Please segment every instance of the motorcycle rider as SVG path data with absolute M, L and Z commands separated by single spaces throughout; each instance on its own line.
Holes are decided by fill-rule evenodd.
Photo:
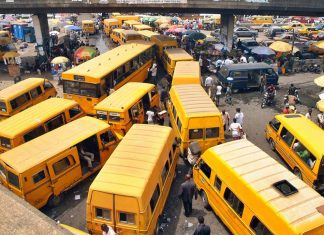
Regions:
M 296 90 L 297 88 L 293 85 L 295 84 L 291 84 L 288 90 L 288 95 L 290 95 L 295 96 L 296 94 Z

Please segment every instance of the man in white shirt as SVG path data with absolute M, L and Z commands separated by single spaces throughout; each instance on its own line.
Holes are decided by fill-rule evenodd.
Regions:
M 312 110 L 313 109 L 309 108 L 307 114 L 306 112 L 305 117 L 309 119 L 310 121 L 311 119 Z
M 241 138 L 241 134 L 243 130 L 241 125 L 238 123 L 237 122 L 236 118 L 233 118 L 233 121 L 229 127 L 229 131 L 232 131 L 232 137 L 235 141 L 236 140 Z
M 205 80 L 205 86 L 206 92 L 207 92 L 210 97 L 211 95 L 211 87 L 213 83 L 213 79 L 209 74 L 208 76 Z
M 149 110 L 146 112 L 147 118 L 148 125 L 149 124 L 154 124 L 154 122 L 153 118 L 155 115 L 155 113 L 153 111 Z
M 224 63 L 225 65 L 229 65 L 234 63 L 232 59 L 229 57 L 228 56 Z
M 236 119 L 237 123 L 238 123 L 242 126 L 243 126 L 243 122 L 244 116 L 243 112 L 241 112 L 240 108 L 236 108 L 236 112 L 234 118 Z
M 219 106 L 220 99 L 222 91 L 222 87 L 219 82 L 216 88 L 216 105 Z
M 224 60 L 221 58 L 220 58 L 216 61 L 215 65 L 216 63 L 216 71 L 218 72 L 223 64 L 224 64 Z
M 323 111 L 320 111 L 322 112 L 317 115 L 318 124 L 323 130 L 324 128 L 324 115 Z
M 157 79 L 156 81 L 157 77 L 157 64 L 154 62 L 150 70 L 151 72 L 151 74 L 152 80 L 155 85 L 157 84 Z
M 247 60 L 245 56 L 243 55 L 241 55 L 240 60 L 241 63 L 247 63 Z

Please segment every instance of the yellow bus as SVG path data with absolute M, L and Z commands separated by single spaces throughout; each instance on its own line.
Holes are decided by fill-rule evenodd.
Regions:
M 33 139 L 45 133 L 53 130 L 65 124 L 85 115 L 85 113 L 75 101 L 59 98 L 51 98 L 33 106 L 1 122 L 0 123 L 0 153 L 7 151 Z
M 135 41 L 142 40 L 142 36 L 136 31 L 132 30 L 123 30 L 122 32 L 121 30 L 119 44 L 123 44 L 127 43 L 131 41 Z
M 159 227 L 159 218 L 162 214 L 164 206 L 168 196 L 175 173 L 175 169 L 178 158 L 177 146 L 173 144 L 175 140 L 174 134 L 171 128 L 163 126 L 154 125 L 136 124 L 130 130 L 123 139 L 93 182 L 90 187 L 87 200 L 86 211 L 87 228 L 91 234 L 102 234 L 100 226 L 105 223 L 110 226 L 119 234 L 146 234 L 148 235 L 157 234 Z
M 265 135 L 270 144 L 271 148 L 275 151 L 277 151 L 282 158 L 289 166 L 297 176 L 320 193 L 324 194 L 324 131 L 314 123 L 301 114 L 283 114 L 277 115 L 267 125 Z
M 118 136 L 110 130 L 110 126 L 106 123 L 92 117 L 82 117 L 17 147 L 0 155 L 0 180 L 3 185 L 20 197 L 24 198 L 28 202 L 36 208 L 40 208 L 46 205 L 55 206 L 59 204 L 62 198 L 62 193 L 69 189 L 98 171 L 104 164 L 114 150 L 119 140 Z M 88 166 L 91 162 L 92 167 Z
M 137 32 L 142 36 L 142 40 L 149 41 L 151 41 L 152 36 L 155 36 L 160 34 L 158 33 L 147 30 L 142 30 Z
M 139 22 L 140 20 L 140 16 L 132 15 L 116 15 L 111 17 L 118 20 L 119 28 L 121 28 L 125 21 L 130 20 L 134 20 Z
M 136 24 L 138 25 L 133 25 L 133 29 L 136 31 L 140 31 L 145 30 L 152 31 L 153 30 L 152 27 L 149 26 L 144 24 Z
M 123 30 L 125 29 L 116 28 L 112 30 L 110 34 L 110 37 L 112 41 L 113 42 L 117 44 L 121 42 L 121 32 L 125 31 Z
M 7 118 L 27 108 L 51 97 L 56 97 L 57 93 L 54 87 L 47 79 L 39 78 L 29 78 L 8 87 L 0 91 L 0 120 Z
M 141 25 L 141 23 L 139 21 L 135 20 L 127 20 L 123 22 L 122 28 L 126 29 L 127 30 L 133 30 L 133 27 L 136 25 Z
M 172 48 L 168 49 L 165 49 L 163 52 L 162 58 L 162 62 L 167 73 L 172 76 L 173 74 L 176 63 L 176 62 L 181 61 L 193 61 L 193 57 L 184 50 L 185 49 L 179 48 Z
M 81 25 L 82 29 L 82 33 L 87 34 L 95 34 L 96 30 L 95 31 L 95 26 L 94 21 L 90 20 L 82 20 L 82 24 Z
M 211 147 L 225 142 L 223 124 L 221 112 L 217 108 L 200 84 L 188 84 L 186 85 L 176 85 L 171 87 L 170 92 L 170 100 L 167 106 L 171 125 L 177 136 L 181 141 L 180 148 L 181 155 L 185 157 L 187 156 L 189 143 L 194 142 L 198 142 L 202 153 L 203 152 L 210 147 Z
M 110 37 L 110 35 L 113 29 L 118 28 L 118 20 L 116 19 L 105 19 L 104 22 L 104 31 L 107 36 Z
M 0 30 L 0 45 L 7 45 L 12 43 L 11 33 L 9 31 L 5 30 Z
M 110 89 L 117 90 L 125 84 L 129 82 L 142 82 L 147 79 L 148 69 L 152 66 L 154 55 L 154 44 L 150 42 L 138 41 L 122 45 L 109 51 L 86 62 L 65 72 L 62 74 L 64 98 L 76 100 L 88 115 L 97 115 L 93 107 L 107 96 Z
M 198 61 L 179 61 L 178 63 L 177 61 L 174 71 L 172 81 L 172 87 L 173 85 L 190 84 L 197 84 L 201 85 L 202 84 L 200 67 Z
M 266 235 L 279 234 L 297 234 L 318 235 L 323 234 L 324 228 L 324 218 L 323 211 L 324 199 L 310 187 L 272 158 L 252 143 L 245 139 L 230 142 L 214 147 L 208 149 L 197 162 L 193 169 L 193 179 L 201 193 L 203 203 L 206 208 L 211 207 L 216 214 L 230 230 L 234 234 L 262 234 Z
M 104 121 L 109 123 L 113 129 L 123 135 L 129 130 L 134 123 L 144 123 L 145 119 L 146 112 L 151 108 L 159 106 L 159 95 L 155 85 L 147 83 L 135 83 L 131 82 L 126 84 L 118 90 L 114 92 L 109 96 L 97 104 L 94 108 L 97 113 L 97 118 Z
M 151 41 L 153 42 L 157 45 L 158 51 L 157 56 L 158 54 L 158 58 L 162 60 L 163 51 L 166 49 L 172 48 L 176 48 L 178 47 L 178 43 L 177 43 L 176 39 L 170 37 L 165 35 L 156 35 L 151 36 Z
M 256 24 L 273 23 L 273 16 L 260 16 L 254 15 L 253 17 L 252 15 L 251 23 Z

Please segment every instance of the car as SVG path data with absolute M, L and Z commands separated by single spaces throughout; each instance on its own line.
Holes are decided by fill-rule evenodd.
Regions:
M 322 32 L 324 31 L 320 32 L 317 34 L 315 34 L 311 36 L 312 40 L 321 41 L 319 40 L 324 40 L 324 32 Z
M 257 37 L 258 33 L 257 31 L 249 29 L 250 28 L 244 27 L 236 27 L 238 28 L 234 28 L 234 33 L 232 33 L 238 37 Z
M 305 25 L 299 22 L 293 21 L 287 25 L 281 27 L 286 31 L 291 31 L 297 28 L 305 28 Z
M 271 26 L 267 31 L 266 36 L 269 36 L 267 37 L 272 38 L 280 35 L 286 31 L 280 27 L 276 26 Z
M 315 29 L 316 27 L 316 30 L 323 30 L 324 28 L 324 23 L 318 23 L 320 24 L 316 25 Z
M 273 41 L 278 41 L 289 42 L 293 40 L 294 35 L 291 33 L 284 33 L 279 36 L 272 38 L 275 40 Z M 295 38 L 296 40 L 296 35 Z
M 266 30 L 266 29 L 270 29 L 268 28 L 272 26 L 272 24 L 270 23 L 265 23 L 263 24 L 262 24 L 258 26 L 251 26 L 251 29 L 255 30 L 259 32 L 262 32 Z
M 271 40 L 264 40 L 260 42 L 260 46 L 264 46 L 268 47 L 275 41 Z
M 257 40 L 251 39 L 244 39 L 246 40 L 242 40 L 241 43 L 241 49 L 244 53 L 245 51 L 250 54 L 253 48 L 257 47 L 258 46 L 260 45 L 255 41 Z
M 301 35 L 310 36 L 314 34 L 318 34 L 319 33 L 319 29 L 318 31 L 315 27 L 304 27 L 306 28 L 301 28 L 296 31 Z

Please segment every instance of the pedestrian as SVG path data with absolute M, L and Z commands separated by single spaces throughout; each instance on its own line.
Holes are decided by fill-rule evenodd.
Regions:
M 157 83 L 157 66 L 156 62 L 153 62 L 153 64 L 150 70 L 153 83 L 154 84 L 156 85 Z
M 241 112 L 240 108 L 236 108 L 236 112 L 234 118 L 237 120 L 237 124 L 238 122 L 243 128 L 243 122 L 244 116 L 243 112 Z
M 216 100 L 216 84 L 214 83 L 212 83 L 212 85 L 210 89 L 210 95 L 211 93 L 210 97 L 213 102 L 217 101 Z
M 234 63 L 232 59 L 230 59 L 232 58 L 228 56 L 224 63 L 226 65 L 230 65 Z
M 311 119 L 312 110 L 313 109 L 309 108 L 307 114 L 306 112 L 305 117 L 309 119 L 310 121 Z
M 201 55 L 199 58 L 199 64 L 201 73 L 203 73 L 203 59 Z
M 266 90 L 265 89 L 267 82 L 266 74 L 264 72 L 261 76 L 260 83 L 260 93 L 262 93 Z
M 319 127 L 322 127 L 320 128 L 324 129 L 324 114 L 322 110 L 317 116 L 317 119 Z
M 240 58 L 240 63 L 247 63 L 247 60 L 245 56 L 244 55 L 243 53 Z
M 216 88 L 216 105 L 219 106 L 221 94 L 222 92 L 222 87 L 219 82 Z
M 231 123 L 229 127 L 229 131 L 232 131 L 232 136 L 233 140 L 236 140 L 241 139 L 241 135 L 243 132 L 242 126 L 238 123 L 236 118 L 233 118 L 233 122 Z
M 240 49 L 242 45 L 242 41 L 239 39 L 237 43 L 237 49 Z
M 185 178 L 185 182 L 181 184 L 180 189 L 178 195 L 178 197 L 182 200 L 185 212 L 185 216 L 188 217 L 189 217 L 192 212 L 192 202 L 193 196 L 195 196 L 195 200 L 197 200 L 198 195 L 196 187 L 194 183 L 191 179 L 191 178 L 190 174 L 186 174 Z
M 112 229 L 112 227 L 105 225 L 107 224 L 103 224 L 101 225 L 102 235 L 116 235 L 115 231 Z
M 211 97 L 211 87 L 213 83 L 213 79 L 210 74 L 209 74 L 205 80 L 205 84 L 203 85 L 205 85 L 205 89 L 209 96 Z
M 254 63 L 255 61 L 254 57 L 252 55 L 248 57 L 248 63 Z
M 161 80 L 159 84 L 161 85 L 163 89 L 169 90 L 169 82 L 166 76 L 164 76 Z
M 96 56 L 99 56 L 100 54 L 100 52 L 98 48 L 96 46 Z
M 289 104 L 286 104 L 282 111 L 282 114 L 289 114 Z
M 160 100 L 161 104 L 160 106 L 161 106 L 163 110 L 167 110 L 167 103 L 169 96 L 169 95 L 166 89 L 164 88 L 162 88 L 160 96 Z
M 232 105 L 232 88 L 231 90 L 232 85 L 230 84 L 228 84 L 226 88 L 225 97 L 225 103 L 227 103 L 231 105 Z
M 153 119 L 155 115 L 154 111 L 150 110 L 149 109 L 146 113 L 147 117 L 147 123 L 150 124 L 154 124 L 154 119 Z
M 229 113 L 224 110 L 222 110 L 222 118 L 223 122 L 224 132 L 226 131 L 226 122 L 229 127 L 230 117 Z
M 224 59 L 220 57 L 219 59 L 218 57 L 218 59 L 215 64 L 216 64 L 216 72 L 218 72 L 223 64 L 224 64 Z
M 193 235 L 210 235 L 211 233 L 210 227 L 209 226 L 204 224 L 204 217 L 200 215 L 197 219 L 198 219 L 198 225 Z
M 87 36 L 85 39 L 85 46 L 89 46 L 89 40 Z

